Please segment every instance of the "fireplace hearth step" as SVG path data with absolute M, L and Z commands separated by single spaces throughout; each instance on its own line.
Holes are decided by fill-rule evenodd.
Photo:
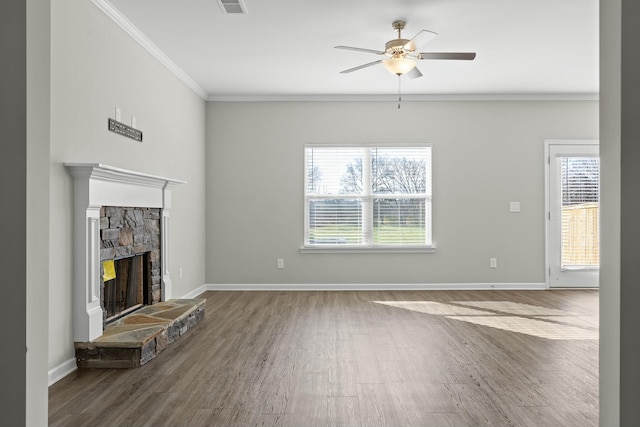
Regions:
M 146 306 L 108 325 L 105 329 L 102 336 L 90 342 L 75 343 L 76 360 L 78 368 L 133 368 L 141 366 L 153 359 L 160 352 L 204 318 L 206 300 L 198 297 L 193 299 L 175 299 Z

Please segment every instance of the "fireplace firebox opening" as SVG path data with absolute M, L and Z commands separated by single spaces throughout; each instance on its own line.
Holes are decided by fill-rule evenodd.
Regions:
M 104 282 L 104 296 L 103 300 L 105 315 L 105 322 L 107 324 L 150 303 L 149 288 L 151 290 L 149 270 L 150 270 L 148 253 L 143 253 L 132 256 L 114 260 L 114 269 L 115 277 Z

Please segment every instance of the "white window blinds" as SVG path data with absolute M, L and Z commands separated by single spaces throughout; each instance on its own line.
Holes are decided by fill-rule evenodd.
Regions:
M 560 161 L 561 181 L 561 215 L 562 221 L 561 230 L 562 236 L 561 269 L 573 269 L 595 267 L 599 267 L 599 157 L 561 157 Z
M 425 144 L 408 146 L 305 146 L 305 246 L 334 245 L 374 247 L 379 246 L 430 246 L 432 242 L 431 235 L 431 147 Z

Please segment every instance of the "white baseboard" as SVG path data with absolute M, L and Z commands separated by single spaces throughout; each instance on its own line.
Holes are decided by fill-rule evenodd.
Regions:
M 548 289 L 545 283 L 426 283 L 422 284 L 209 284 L 205 285 L 205 289 L 209 291 L 365 291 L 388 290 L 541 290 Z
M 75 357 L 67 360 L 61 364 L 48 371 L 48 385 L 51 386 L 77 369 L 76 361 Z
M 198 296 L 207 290 L 207 285 L 203 285 L 181 297 L 181 299 L 189 299 L 194 298 Z

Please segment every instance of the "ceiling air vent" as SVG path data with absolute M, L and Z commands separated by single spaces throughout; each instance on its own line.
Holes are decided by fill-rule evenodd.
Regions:
M 223 13 L 228 14 L 246 14 L 246 8 L 242 0 L 217 0 Z

